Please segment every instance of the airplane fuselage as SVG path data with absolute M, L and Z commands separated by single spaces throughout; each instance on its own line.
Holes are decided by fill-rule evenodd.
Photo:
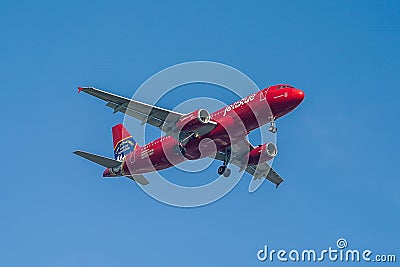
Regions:
M 176 138 L 169 136 L 164 136 L 136 149 L 125 157 L 119 169 L 106 169 L 103 174 L 104 177 L 113 177 L 117 176 L 139 174 L 161 170 L 168 168 L 187 160 L 193 160 L 201 158 L 213 156 L 215 152 L 224 150 L 245 139 L 250 132 L 268 123 L 281 117 L 295 109 L 302 101 L 304 97 L 304 92 L 289 85 L 275 85 L 264 89 L 210 114 L 211 121 L 217 122 L 217 126 L 209 132 L 201 136 L 196 136 L 190 139 L 185 145 L 185 154 L 178 153 L 176 148 L 180 145 Z

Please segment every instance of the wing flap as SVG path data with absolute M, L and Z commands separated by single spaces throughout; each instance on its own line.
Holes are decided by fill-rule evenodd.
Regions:
M 282 177 L 271 167 L 266 163 L 263 163 L 256 166 L 252 165 L 248 165 L 245 170 L 250 174 L 253 175 L 253 179 L 259 179 L 263 177 L 267 179 L 276 185 L 277 188 L 283 181 L 284 181 Z
M 266 177 L 268 180 L 277 185 L 275 186 L 277 187 L 285 180 L 271 167 L 270 166 L 270 171 L 269 171 L 267 176 Z

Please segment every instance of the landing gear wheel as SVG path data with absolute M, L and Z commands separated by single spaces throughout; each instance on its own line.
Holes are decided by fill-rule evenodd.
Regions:
M 270 123 L 269 132 L 270 132 L 275 134 L 277 131 L 277 127 L 275 126 L 275 122 L 273 118 Z
M 274 133 L 278 132 L 277 131 L 277 128 L 274 126 L 270 126 L 269 128 L 269 132 Z
M 231 169 L 227 168 L 223 174 L 223 175 L 225 178 L 229 177 L 231 173 Z
M 231 171 L 227 166 L 230 160 L 231 156 L 231 149 L 229 148 L 224 150 L 224 156 L 223 165 L 218 168 L 218 174 L 220 175 L 224 175 L 224 177 L 228 177 L 231 173 Z
M 226 169 L 228 167 L 223 165 L 219 167 L 218 170 L 218 174 L 220 175 L 224 174 L 224 173 Z

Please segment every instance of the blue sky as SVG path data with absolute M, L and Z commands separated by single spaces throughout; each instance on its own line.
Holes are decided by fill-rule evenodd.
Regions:
M 379 253 L 399 253 L 400 194 L 398 139 L 400 46 L 400 6 L 397 1 L 269 1 L 234 3 L 189 3 L 183 2 L 160 3 L 120 1 L 69 1 L 63 4 L 52 1 L 4 1 L 0 2 L 1 52 L 0 71 L 2 137 L 0 203 L 0 262 L 2 266 L 221 266 L 277 266 L 277 262 L 260 263 L 255 253 L 266 244 L 275 249 L 321 249 L 333 246 L 339 237 L 346 237 L 351 248 L 371 249 Z M 77 95 L 76 86 L 90 85 L 129 97 L 148 77 L 168 66 L 192 60 L 210 60 L 230 65 L 244 72 L 261 87 L 279 83 L 290 83 L 305 91 L 306 98 L 299 108 L 278 122 L 279 155 L 273 165 L 286 180 L 277 191 L 272 184 L 266 183 L 254 194 L 247 192 L 249 177 L 245 176 L 230 194 L 214 204 L 199 208 L 187 209 L 171 207 L 153 200 L 128 179 L 108 180 L 101 178 L 102 168 L 75 156 L 71 152 L 79 148 L 112 157 L 111 126 L 123 121 L 123 116 L 113 114 L 101 101 L 85 95 Z M 224 94 L 215 94 L 216 99 L 224 99 Z M 167 101 L 163 107 L 172 108 Z M 328 266 L 342 265 L 326 262 Z

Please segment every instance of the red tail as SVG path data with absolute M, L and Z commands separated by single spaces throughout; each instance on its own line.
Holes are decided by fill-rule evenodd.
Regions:
M 120 160 L 121 160 L 128 154 L 135 150 L 135 148 L 139 146 L 138 145 L 131 135 L 122 124 L 119 124 L 112 127 L 112 131 L 114 150 L 114 155 L 115 159 Z

